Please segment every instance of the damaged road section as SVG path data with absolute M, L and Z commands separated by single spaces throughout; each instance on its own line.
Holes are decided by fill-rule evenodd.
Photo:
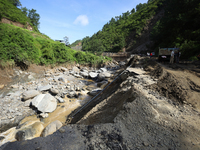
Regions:
M 75 149 L 79 150 L 88 149 L 109 149 L 113 150 L 146 149 L 169 149 L 173 150 L 178 149 L 182 150 L 189 149 L 200 149 L 200 133 L 199 126 L 200 122 L 199 111 L 190 105 L 182 103 L 174 97 L 167 97 L 164 92 L 162 93 L 155 88 L 151 88 L 154 86 L 158 86 L 162 79 L 162 71 L 158 71 L 159 77 L 152 76 L 151 74 L 156 67 L 152 66 L 148 66 L 150 70 L 147 70 L 147 65 L 144 70 L 142 66 L 138 67 L 136 64 L 136 68 L 129 68 L 129 73 L 127 77 L 121 78 L 121 82 L 110 87 L 103 95 L 107 93 L 107 96 L 100 96 L 102 99 L 93 107 L 86 112 L 80 118 L 76 120 L 76 124 L 68 124 L 59 129 L 58 131 L 53 134 L 46 137 L 41 137 L 26 141 L 15 142 L 6 144 L 1 147 L 2 150 L 27 149 L 31 150 L 34 149 L 50 150 L 59 149 L 63 150 L 66 149 Z M 176 76 L 170 72 L 174 78 Z M 169 70 L 163 70 L 167 72 Z

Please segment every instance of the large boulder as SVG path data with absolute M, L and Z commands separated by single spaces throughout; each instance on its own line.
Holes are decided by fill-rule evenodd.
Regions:
M 96 78 L 97 78 L 98 74 L 99 73 L 91 72 L 89 73 L 89 77 L 93 79 Z
M 37 122 L 25 128 L 21 129 L 16 133 L 15 138 L 19 141 L 25 140 L 32 139 L 36 137 L 39 137 L 41 134 L 44 128 L 41 122 Z
M 36 90 L 31 90 L 23 92 L 22 96 L 23 100 L 27 100 L 32 98 L 40 94 L 40 92 Z
M 48 125 L 44 130 L 42 134 L 43 137 L 45 137 L 49 135 L 54 133 L 56 131 L 62 127 L 62 123 L 58 120 L 57 120 L 53 122 Z
M 111 76 L 112 75 L 108 72 L 102 72 L 98 74 L 98 80 L 102 81 L 103 80 L 106 78 L 110 78 Z
M 80 75 L 86 78 L 88 77 L 88 72 L 80 72 Z
M 54 97 L 49 94 L 41 94 L 37 96 L 32 100 L 32 105 L 38 109 L 39 111 L 44 112 L 52 112 L 56 109 L 57 105 L 57 101 Z

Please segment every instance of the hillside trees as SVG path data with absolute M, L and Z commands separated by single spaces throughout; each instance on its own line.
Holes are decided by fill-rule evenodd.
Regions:
M 40 16 L 37 12 L 36 14 L 36 10 L 32 9 L 30 10 L 25 7 L 21 7 L 21 9 L 20 9 L 15 6 L 21 6 L 21 4 L 19 0 L 0 0 L 0 20 L 3 16 L 4 17 L 11 20 L 15 22 L 19 22 L 24 25 L 26 25 L 28 21 L 32 27 L 33 27 L 35 31 L 38 31 L 39 26 L 39 22 Z
M 10 3 L 17 7 L 21 6 L 21 2 L 18 0 L 8 0 Z
M 30 10 L 25 7 L 21 7 L 21 9 L 22 13 L 28 17 L 33 25 L 38 29 L 39 27 L 40 21 L 39 23 L 40 15 L 38 13 L 37 14 L 35 9 L 32 9 Z
M 90 37 L 83 38 L 82 43 L 82 48 L 84 51 L 88 51 L 96 53 L 101 53 L 105 51 L 110 52 L 118 52 L 122 50 L 124 48 L 128 47 L 127 42 L 128 39 L 130 38 L 135 41 L 140 36 L 144 29 L 147 23 L 148 18 L 149 19 L 157 13 L 159 8 L 158 6 L 161 6 L 163 0 L 154 0 L 150 2 L 143 4 L 139 4 L 136 11 L 136 13 L 134 7 L 130 12 L 128 11 L 119 16 L 114 17 L 116 18 L 111 18 L 111 20 L 103 26 L 102 30 L 99 31 Z M 134 35 L 132 34 L 135 33 L 134 36 L 130 37 L 130 34 Z
M 28 16 L 30 19 L 32 24 L 38 29 L 39 28 L 39 24 L 41 23 L 39 23 L 40 15 L 38 13 L 37 14 L 35 9 L 30 9 L 32 10 L 29 10 Z
M 199 19 L 200 13 L 200 4 L 199 0 L 189 0 L 191 1 L 185 0 L 180 1 L 178 0 L 167 0 L 166 3 L 165 14 L 163 18 L 158 22 L 154 28 L 153 32 L 151 34 L 152 40 L 155 41 L 155 49 L 158 49 L 158 47 L 179 47 L 182 52 L 182 58 L 188 58 L 198 54 L 199 53 L 200 45 L 200 17 Z

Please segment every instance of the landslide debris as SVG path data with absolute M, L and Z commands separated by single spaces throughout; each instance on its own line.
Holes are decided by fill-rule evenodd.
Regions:
M 58 131 L 53 134 L 46 137 L 41 137 L 33 139 L 33 140 L 10 143 L 1 147 L 2 150 L 11 149 L 30 149 L 28 150 L 37 149 L 47 150 L 62 149 L 109 149 L 113 150 L 140 149 L 169 149 L 173 150 L 178 149 L 182 150 L 189 149 L 200 149 L 199 140 L 200 142 L 200 132 L 199 128 L 200 118 L 200 114 L 198 110 L 194 109 L 191 105 L 183 103 L 181 100 L 172 94 L 168 94 L 169 97 L 165 97 L 165 92 L 172 90 L 177 93 L 179 93 L 167 85 L 167 81 L 164 83 L 167 87 L 163 92 L 156 90 L 162 85 L 158 82 L 169 80 L 171 82 L 177 81 L 170 86 L 178 85 L 183 86 L 180 81 L 176 77 L 180 77 L 176 71 L 182 71 L 163 67 L 163 66 L 152 61 L 152 65 L 149 63 L 143 68 L 136 66 L 136 68 L 129 68 L 129 76 L 123 79 L 119 86 L 114 86 L 114 92 L 104 99 L 81 118 L 77 124 L 68 124 L 59 129 Z M 167 76 L 172 76 L 169 78 L 165 79 Z M 184 71 L 181 75 L 186 74 Z M 187 74 L 192 76 L 193 74 Z M 192 77 L 190 80 L 194 80 Z

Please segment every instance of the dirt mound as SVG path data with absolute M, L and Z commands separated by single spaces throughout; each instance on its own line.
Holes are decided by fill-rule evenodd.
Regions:
M 160 64 L 155 61 L 153 62 L 149 62 L 145 67 L 145 69 L 150 75 L 158 80 L 156 84 L 151 85 L 151 89 L 153 89 L 157 91 L 167 98 L 174 100 L 174 102 L 178 102 L 187 104 L 191 105 L 195 108 L 200 111 L 200 102 L 199 98 L 200 94 L 200 79 L 197 73 L 193 72 L 185 67 L 184 65 L 175 65 L 177 64 L 171 65 L 164 65 Z

